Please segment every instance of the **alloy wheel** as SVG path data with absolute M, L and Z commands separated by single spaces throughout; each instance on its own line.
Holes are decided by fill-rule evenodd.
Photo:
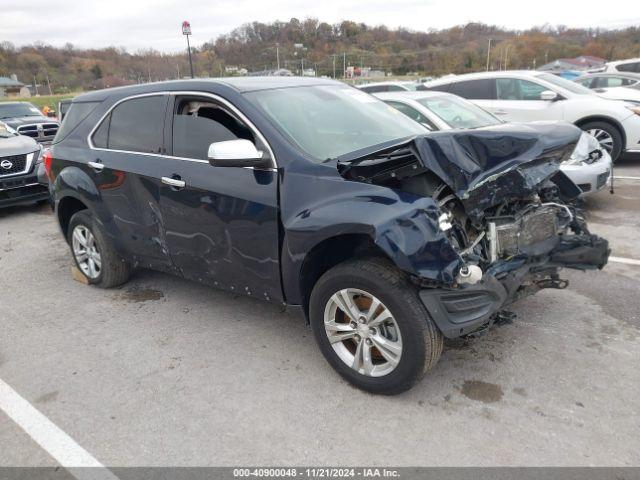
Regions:
M 88 228 L 82 225 L 78 225 L 73 229 L 72 242 L 73 253 L 77 263 L 82 272 L 90 279 L 96 279 L 100 275 L 101 269 L 101 256 L 97 248 L 94 236 Z
M 348 288 L 336 292 L 329 300 L 326 305 L 324 315 L 324 325 L 326 334 L 332 347 L 340 359 L 351 368 L 363 375 L 373 377 L 379 377 L 389 374 L 396 368 L 400 361 L 402 353 L 402 340 L 399 327 L 389 309 L 378 299 L 370 293 L 357 289 Z
M 601 147 L 605 149 L 610 154 L 613 150 L 614 144 L 613 137 L 606 130 L 596 128 L 586 131 L 590 134 L 595 137 L 598 141 Z

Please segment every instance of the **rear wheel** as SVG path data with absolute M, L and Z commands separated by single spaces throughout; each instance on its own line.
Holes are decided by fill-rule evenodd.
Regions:
M 597 122 L 591 122 L 581 125 L 581 129 L 589 133 L 597 139 L 601 147 L 609 153 L 613 161 L 617 160 L 623 148 L 623 137 L 617 127 L 607 122 L 595 121 Z
M 111 288 L 125 283 L 130 277 L 130 265 L 120 257 L 97 221 L 89 210 L 82 210 L 73 215 L 70 220 L 68 228 L 68 240 L 75 263 L 77 267 L 85 277 L 89 283 L 104 288 Z
M 324 356 L 337 372 L 357 387 L 374 393 L 397 394 L 409 389 L 437 362 L 442 350 L 442 336 L 429 317 L 417 294 L 416 290 L 396 268 L 387 261 L 379 259 L 365 259 L 346 262 L 335 267 L 323 275 L 314 287 L 310 301 L 310 317 L 315 338 Z

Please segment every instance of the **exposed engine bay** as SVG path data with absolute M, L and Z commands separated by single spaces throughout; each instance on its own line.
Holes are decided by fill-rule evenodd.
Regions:
M 432 199 L 438 209 L 438 230 L 444 233 L 461 260 L 455 281 L 448 285 L 436 285 L 423 281 L 421 296 L 430 313 L 446 336 L 460 336 L 492 322 L 505 305 L 542 288 L 565 288 L 568 282 L 559 278 L 558 270 L 562 267 L 581 269 L 602 269 L 607 262 L 609 250 L 607 241 L 590 233 L 576 202 L 580 190 L 558 168 L 572 154 L 581 131 L 570 125 L 542 126 L 523 126 L 521 131 L 503 130 L 500 126 L 476 130 L 440 132 L 418 137 L 354 158 L 339 159 L 338 168 L 342 176 L 352 180 L 387 186 L 396 190 Z

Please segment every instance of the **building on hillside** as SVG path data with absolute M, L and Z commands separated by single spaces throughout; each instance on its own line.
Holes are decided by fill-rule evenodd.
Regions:
M 561 58 L 543 65 L 537 69 L 541 71 L 548 71 L 553 73 L 557 73 L 567 71 L 585 71 L 603 66 L 606 62 L 606 60 L 598 57 L 586 55 L 573 58 Z
M 293 76 L 293 74 L 289 69 L 280 68 L 282 69 L 266 70 L 256 71 L 248 73 L 249 76 Z
M 29 97 L 30 93 L 29 89 L 21 82 L 17 80 L 17 76 L 14 74 L 9 77 L 4 77 L 0 76 L 0 97 Z

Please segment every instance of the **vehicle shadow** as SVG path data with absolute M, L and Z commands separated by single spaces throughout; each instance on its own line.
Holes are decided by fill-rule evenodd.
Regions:
M 47 201 L 42 202 L 34 203 L 35 204 L 14 206 L 4 208 L 0 208 L 0 219 L 7 217 L 19 215 L 23 215 L 33 213 L 45 215 L 49 215 L 53 213 Z

